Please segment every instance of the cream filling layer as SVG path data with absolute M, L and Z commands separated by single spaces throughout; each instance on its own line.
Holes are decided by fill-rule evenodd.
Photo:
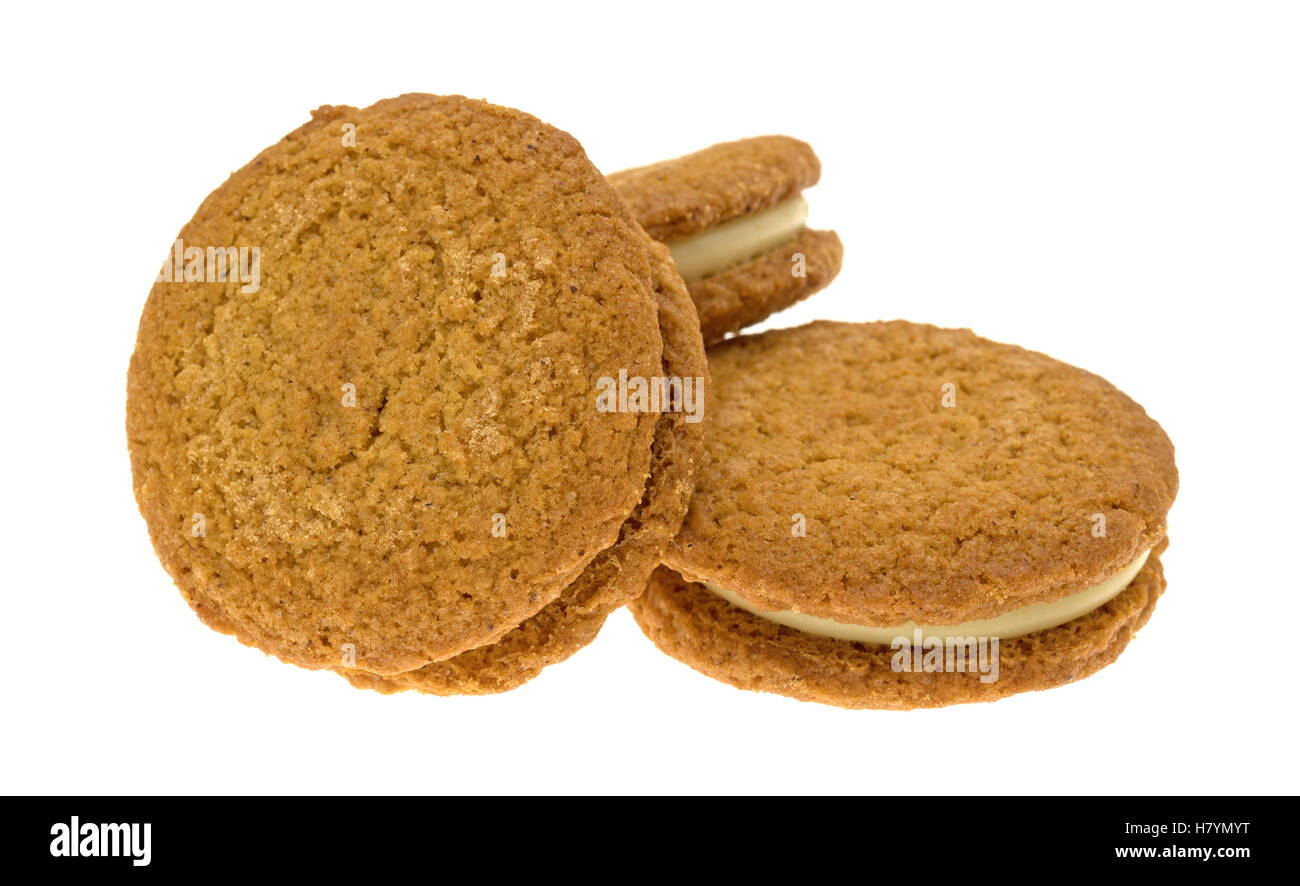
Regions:
M 794 238 L 803 226 L 809 214 L 808 204 L 802 196 L 796 196 L 765 210 L 732 219 L 668 245 L 678 272 L 687 283 L 692 283 L 755 258 Z
M 911 643 L 918 628 L 924 638 L 979 637 L 1013 638 L 1060 625 L 1089 613 L 1115 597 L 1134 580 L 1145 564 L 1150 554 L 1148 549 L 1117 575 L 1057 601 L 1031 604 L 993 617 L 944 626 L 919 625 L 911 621 L 892 627 L 856 625 L 788 610 L 768 611 L 758 609 L 733 592 L 710 582 L 703 582 L 704 586 L 730 603 L 759 617 L 809 634 L 872 644 L 889 645 L 896 637 L 906 637 Z

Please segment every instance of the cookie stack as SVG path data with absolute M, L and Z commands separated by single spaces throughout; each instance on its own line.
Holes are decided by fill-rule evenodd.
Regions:
M 570 136 L 520 112 L 458 97 L 408 95 L 366 108 L 328 107 L 234 175 L 205 201 L 177 240 L 145 306 L 128 381 L 127 425 L 137 499 L 161 561 L 207 625 L 302 667 L 335 669 L 360 688 L 470 694 L 510 690 L 592 641 L 608 614 L 624 604 L 661 650 L 725 684 L 845 707 L 901 709 L 990 700 L 1078 680 L 1113 661 L 1149 616 L 1164 587 L 1160 558 L 1178 479 L 1170 440 L 1142 408 L 1102 379 L 1046 356 L 956 331 L 910 323 L 818 323 L 754 335 L 733 335 L 823 288 L 837 275 L 844 251 L 835 232 L 809 230 L 803 191 L 817 183 L 821 166 L 809 145 L 780 135 L 729 142 L 681 158 L 602 177 Z

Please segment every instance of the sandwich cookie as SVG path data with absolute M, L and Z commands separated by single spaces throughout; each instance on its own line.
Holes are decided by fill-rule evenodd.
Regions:
M 805 225 L 809 207 L 801 192 L 819 181 L 821 163 L 808 144 L 786 136 L 766 136 L 719 144 L 686 156 L 612 174 L 610 180 L 629 202 L 645 230 L 654 238 L 667 244 L 696 304 L 706 344 L 722 339 L 729 333 L 754 324 L 825 287 L 839 271 L 844 250 L 835 232 L 809 230 Z
M 668 405 L 604 413 L 591 407 L 597 380 L 607 375 L 656 376 L 666 360 L 661 325 L 662 263 L 627 208 L 570 136 L 524 113 L 459 97 L 408 95 L 363 108 L 328 107 L 245 166 L 208 197 L 182 232 L 146 303 L 128 375 L 127 426 L 135 493 L 160 560 L 206 624 L 293 664 L 393 676 L 496 643 L 544 610 L 637 525 L 637 514 L 679 438 L 660 430 Z M 677 337 L 673 349 L 699 354 L 697 339 Z M 689 467 L 669 481 L 689 488 Z
M 630 606 L 643 631 L 666 653 L 725 683 L 843 707 L 904 709 L 983 701 L 1075 681 L 1112 662 L 1150 615 L 1165 586 L 1160 560 L 1178 480 L 1171 441 L 1139 405 L 1097 376 L 1037 353 L 979 338 L 970 332 L 902 322 L 862 324 L 820 323 L 732 339 L 710 350 L 710 429 L 688 516 L 644 594 Z

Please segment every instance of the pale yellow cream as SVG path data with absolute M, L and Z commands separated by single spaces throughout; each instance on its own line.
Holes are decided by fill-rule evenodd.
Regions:
M 792 240 L 803 226 L 809 214 L 808 204 L 800 195 L 765 210 L 733 219 L 668 245 L 679 274 L 688 284 L 741 264 Z
M 882 627 L 855 625 L 793 611 L 766 611 L 758 609 L 730 590 L 705 581 L 704 586 L 733 604 L 761 618 L 810 634 L 865 643 L 887 645 L 900 636 L 913 640 L 915 630 L 920 629 L 923 638 L 974 637 L 1013 638 L 1060 625 L 1093 611 L 1115 597 L 1131 583 L 1145 565 L 1150 553 L 1148 549 L 1116 576 L 1057 601 L 1032 604 L 989 618 L 945 626 L 920 625 L 910 621 L 894 627 Z

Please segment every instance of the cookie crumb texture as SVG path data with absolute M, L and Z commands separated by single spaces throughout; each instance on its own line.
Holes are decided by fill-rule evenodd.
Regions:
M 157 283 L 147 299 L 128 376 L 127 428 L 136 496 L 159 557 L 204 622 L 294 664 L 335 667 L 351 643 L 358 667 L 378 674 L 400 673 L 496 640 L 544 607 L 619 535 L 623 522 L 644 495 L 658 415 L 597 414 L 592 396 L 598 376 L 657 371 L 662 353 L 646 241 L 625 206 L 571 137 L 523 113 L 459 97 L 408 95 L 363 108 L 327 107 L 239 171 L 207 198 L 180 235 L 187 246 L 260 248 L 260 289 L 245 294 L 238 281 Z M 494 514 L 505 515 L 506 537 L 493 537 Z M 355 386 L 356 406 L 344 406 L 342 385 Z M 343 144 L 344 124 L 355 126 L 355 147 Z M 192 532 L 195 514 L 203 516 L 205 535 Z
M 1163 542 L 1127 589 L 1097 610 L 1063 625 L 999 643 L 997 681 L 982 684 L 979 673 L 897 672 L 893 669 L 894 649 L 811 635 L 758 618 L 663 566 L 654 573 L 647 592 L 629 605 L 636 622 L 660 650 L 704 674 L 735 687 L 853 709 L 915 709 L 997 700 L 1014 694 L 1056 687 L 1089 676 L 1114 661 L 1151 615 L 1166 586 L 1159 555 Z
M 558 597 L 498 641 L 403 674 L 382 677 L 353 670 L 341 671 L 354 686 L 386 693 L 414 690 L 437 695 L 496 693 L 513 689 L 537 676 L 546 667 L 561 662 L 592 641 L 610 613 L 642 593 L 669 540 L 678 531 L 687 508 L 703 443 L 704 424 L 687 422 L 682 412 L 663 412 L 658 423 L 649 478 L 642 501 L 623 526 L 617 543 L 600 553 Z M 674 269 L 666 248 L 646 239 L 651 250 L 664 351 L 661 371 L 666 377 L 708 378 L 698 320 L 689 295 Z
M 788 610 L 864 625 L 955 624 L 1066 596 L 1116 574 L 1165 536 L 1165 520 L 1178 486 L 1172 443 L 1140 406 L 1103 379 L 1046 356 L 956 330 L 903 322 L 850 324 L 822 322 L 736 338 L 710 349 L 711 426 L 687 519 L 665 555 L 665 563 L 692 581 L 713 581 L 765 610 Z M 1105 517 L 1105 536 L 1095 535 L 1095 514 Z M 797 517 L 806 525 L 806 537 L 791 531 Z

